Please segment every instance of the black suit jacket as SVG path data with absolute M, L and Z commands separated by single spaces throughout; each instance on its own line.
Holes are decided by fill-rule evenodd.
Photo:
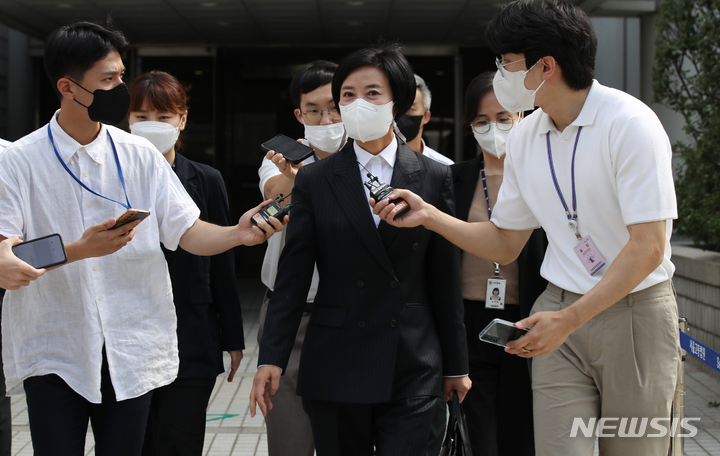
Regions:
M 270 364 L 286 368 L 316 262 L 320 281 L 302 350 L 297 391 L 301 396 L 319 400 L 352 403 L 378 403 L 420 395 L 441 396 L 442 375 L 467 375 L 468 366 L 459 271 L 459 250 L 440 236 L 422 227 L 398 230 L 383 221 L 376 229 L 363 185 L 351 140 L 341 151 L 321 161 L 301 168 L 296 178 L 286 242 L 280 261 L 278 275 L 268 308 L 258 365 Z M 414 152 L 398 139 L 399 145 L 391 185 L 412 190 L 445 212 L 453 213 L 452 182 L 449 168 Z
M 178 378 L 214 378 L 224 371 L 222 356 L 223 351 L 244 349 L 244 338 L 241 312 L 234 271 L 234 255 L 232 250 L 210 257 L 203 257 L 190 254 L 179 247 L 174 252 L 163 248 L 169 269 L 178 322 L 177 328 L 180 363 Z M 197 163 L 177 154 L 174 169 L 180 181 L 199 208 L 201 220 L 224 226 L 231 225 L 225 186 L 220 173 L 209 166 Z
M 538 227 L 533 233 L 518 258 L 519 276 L 519 287 L 520 309 L 522 318 L 529 316 L 532 307 L 536 299 L 545 289 L 548 282 L 540 276 L 540 269 L 548 243 L 547 238 L 543 229 Z M 483 156 L 479 155 L 471 160 L 451 165 L 454 182 L 457 217 L 467 222 L 472 201 L 483 164 Z

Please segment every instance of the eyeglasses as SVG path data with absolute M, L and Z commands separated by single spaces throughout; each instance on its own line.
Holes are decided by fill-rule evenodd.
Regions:
M 479 134 L 485 134 L 489 132 L 492 124 L 494 124 L 498 130 L 504 131 L 508 131 L 512 129 L 517 122 L 512 118 L 508 117 L 506 118 L 500 118 L 497 122 L 493 122 L 482 120 L 475 121 L 471 125 L 473 131 Z
M 337 107 L 333 107 L 328 109 L 323 110 L 315 109 L 310 109 L 307 111 L 302 113 L 306 118 L 309 123 L 314 124 L 319 124 L 322 120 L 323 113 L 327 112 L 328 116 L 332 122 L 336 122 L 341 120 L 341 115 Z
M 505 67 L 506 66 L 519 62 L 526 60 L 523 58 L 515 61 L 502 64 L 502 60 L 500 57 L 496 57 L 496 66 L 498 70 L 504 78 L 506 76 L 506 72 Z

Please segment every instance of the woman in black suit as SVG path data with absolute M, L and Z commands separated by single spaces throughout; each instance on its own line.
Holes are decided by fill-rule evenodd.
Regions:
M 178 321 L 178 340 L 180 363 L 178 376 L 174 383 L 154 390 L 142 455 L 182 455 L 193 456 L 202 454 L 207 407 L 217 376 L 224 371 L 222 352 L 227 350 L 232 358 L 228 382 L 232 380 L 243 356 L 244 338 L 241 313 L 234 271 L 234 256 L 232 250 L 210 257 L 198 257 L 179 248 L 174 252 L 163 249 L 168 264 Z M 130 88 L 131 101 L 129 119 L 131 133 L 147 138 L 162 152 L 186 190 L 200 209 L 200 220 L 224 226 L 230 225 L 228 201 L 224 182 L 219 172 L 211 167 L 192 161 L 177 153 L 179 132 L 185 129 L 188 111 L 186 91 L 176 78 L 166 72 L 152 71 L 139 77 Z
M 547 284 L 539 272 L 547 242 L 543 231 L 539 228 L 533 234 L 517 260 L 500 268 L 495 264 L 463 252 L 461 272 L 471 378 L 473 387 L 465 398 L 464 407 L 474 456 L 534 455 L 532 395 L 527 360 L 505 353 L 502 347 L 480 341 L 478 335 L 492 319 L 499 318 L 513 322 L 528 316 L 531 306 Z M 494 71 L 480 75 L 473 80 L 466 91 L 464 125 L 475 137 L 483 152 L 474 159 L 451 166 L 454 180 L 457 217 L 466 221 L 488 221 L 502 181 L 505 147 L 505 139 L 520 118 L 520 114 L 507 112 L 497 101 L 492 86 Z M 504 285 L 497 285 L 496 270 L 504 281 Z

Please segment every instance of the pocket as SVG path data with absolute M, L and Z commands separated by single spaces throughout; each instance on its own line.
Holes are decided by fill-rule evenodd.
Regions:
M 157 223 L 154 214 L 151 212 L 150 216 L 143 220 L 135 229 L 135 234 L 132 240 L 119 250 L 117 251 L 117 255 L 122 259 L 136 259 L 145 258 L 160 250 L 159 236 L 157 228 Z M 120 207 L 116 209 L 115 218 L 119 217 L 125 212 L 124 208 Z

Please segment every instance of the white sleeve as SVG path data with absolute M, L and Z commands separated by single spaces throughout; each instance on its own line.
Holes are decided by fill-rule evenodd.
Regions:
M 503 177 L 503 181 L 499 191 L 497 200 L 492 213 L 491 221 L 499 228 L 508 230 L 519 231 L 538 228 L 541 226 L 526 203 L 520 188 L 513 158 L 516 154 L 512 153 L 513 141 L 513 135 L 510 135 L 506 147 L 507 151 L 504 166 Z
M 0 154 L 0 215 L 0 234 L 6 237 L 17 236 L 22 239 L 23 235 L 24 224 L 22 216 L 23 212 L 21 190 L 22 185 L 17 178 L 17 169 L 15 168 L 11 171 L 7 154 Z
M 660 122 L 652 112 L 636 116 L 621 125 L 618 132 L 611 134 L 610 139 L 612 159 L 617 183 L 618 200 L 625 225 L 673 219 L 677 218 L 677 206 L 672 169 L 672 149 L 668 138 Z
M 200 215 L 200 210 L 189 195 L 168 163 L 161 155 L 155 154 L 160 158 L 155 161 L 157 180 L 155 208 L 158 222 L 159 236 L 161 242 L 168 250 L 176 250 L 181 238 L 185 233 L 198 219 Z
M 258 171 L 259 179 L 260 177 L 259 188 L 263 199 L 265 198 L 265 194 L 264 190 L 266 185 L 270 178 L 281 174 L 281 173 L 275 164 L 270 160 L 263 158 L 261 166 Z

